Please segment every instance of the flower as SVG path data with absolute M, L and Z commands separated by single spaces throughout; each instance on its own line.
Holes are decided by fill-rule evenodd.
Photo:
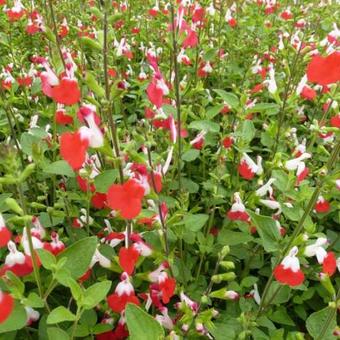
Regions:
M 298 248 L 296 246 L 291 249 L 289 253 L 278 266 L 275 267 L 274 272 L 274 276 L 280 283 L 288 285 L 292 287 L 294 286 L 298 286 L 303 283 L 304 279 L 304 275 L 300 268 L 300 264 L 298 259 L 296 256 L 298 252 Z
M 8 294 L 3 292 L 0 289 L 0 324 L 7 320 L 11 313 L 12 313 L 14 306 L 14 300 L 12 296 Z
M 86 130 L 81 128 L 77 132 L 71 133 L 73 132 L 66 132 L 61 135 L 60 140 L 60 153 L 62 158 L 69 163 L 70 166 L 75 170 L 80 169 L 85 161 L 86 157 L 87 148 L 89 147 L 89 142 L 90 140 Z
M 311 61 L 307 67 L 307 76 L 309 81 L 324 86 L 340 81 L 340 52 L 337 51 L 325 57 L 323 57 L 318 55 L 313 57 Z
M 111 185 L 108 191 L 107 196 L 107 202 L 109 207 L 115 210 L 118 210 L 123 218 L 129 219 L 133 219 L 140 213 L 142 204 L 142 199 L 144 195 L 144 191 L 143 187 L 134 180 L 130 179 L 122 185 L 118 184 Z
M 331 208 L 330 203 L 321 196 L 320 195 L 316 203 L 314 208 L 317 213 L 327 213 L 330 209 Z
M 16 276 L 22 277 L 31 274 L 33 271 L 33 265 L 31 257 L 22 253 L 22 252 L 18 251 L 14 242 L 9 241 L 7 246 L 10 252 L 5 259 L 5 263 L 0 269 L 0 276 L 3 276 L 8 271 L 12 271 Z
M 57 255 L 65 249 L 65 246 L 63 242 L 59 240 L 59 236 L 56 232 L 52 232 L 51 234 L 51 238 L 52 240 L 50 243 L 46 242 L 44 244 L 44 249 L 50 252 L 54 255 L 56 256 Z
M 250 218 L 242 201 L 238 192 L 234 193 L 234 202 L 231 208 L 228 212 L 227 215 L 230 220 L 238 220 L 248 222 Z
M 255 175 L 256 174 L 261 174 L 263 171 L 261 164 L 261 159 L 259 156 L 257 160 L 257 165 L 246 153 L 243 153 L 240 164 L 239 163 L 238 169 L 240 176 L 244 178 L 244 179 L 251 180 Z
M 115 290 L 115 293 L 112 294 L 107 297 L 107 301 L 109 306 L 113 311 L 117 313 L 121 313 L 124 310 L 127 303 L 132 303 L 137 305 L 141 304 L 140 303 L 138 299 L 135 295 L 134 289 L 131 283 L 130 282 L 128 274 L 124 272 L 121 276 L 121 281 L 117 286 Z
M 333 252 L 328 252 L 322 247 L 328 244 L 326 243 L 328 242 L 326 238 L 318 238 L 314 244 L 308 245 L 305 249 L 305 253 L 304 251 L 305 256 L 310 257 L 316 256 L 319 264 L 322 264 L 323 270 L 324 273 L 329 275 L 330 276 L 331 276 L 335 273 L 336 269 L 336 260 L 335 256 Z
M 129 275 L 133 273 L 135 266 L 136 262 L 137 262 L 140 255 L 139 251 L 133 246 L 131 246 L 127 248 L 124 247 L 120 248 L 119 255 L 119 263 L 122 269 Z
M 7 246 L 7 244 L 11 239 L 12 234 L 10 230 L 6 227 L 5 222 L 1 214 L 0 215 L 0 248 Z

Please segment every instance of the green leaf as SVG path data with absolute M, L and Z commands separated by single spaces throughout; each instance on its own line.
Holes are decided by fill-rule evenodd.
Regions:
M 218 133 L 220 129 L 219 123 L 218 125 L 217 123 L 207 120 L 200 120 L 198 121 L 194 121 L 190 123 L 188 127 L 191 129 L 200 130 L 200 131 L 203 130 L 207 132 Z
M 333 331 L 336 326 L 336 309 L 329 307 L 323 309 L 313 313 L 308 317 L 306 323 L 306 327 L 309 333 L 314 339 L 327 340 L 335 339 L 337 338 L 333 335 Z
M 102 281 L 104 282 L 100 282 L 96 283 L 88 288 L 84 293 L 84 298 L 82 302 L 82 307 L 83 305 L 84 309 L 89 309 L 93 308 L 97 305 L 98 305 L 100 301 L 104 300 L 110 289 L 112 283 L 109 281 Z
M 289 315 L 284 307 L 281 307 L 273 313 L 269 318 L 273 321 L 280 324 L 291 326 L 295 326 L 295 324 L 294 322 Z
M 26 311 L 22 305 L 17 301 L 15 301 L 15 305 L 13 310 L 11 314 L 8 319 L 7 319 L 2 323 L 0 323 L 0 333 L 4 333 L 14 331 L 22 328 L 26 326 L 27 320 L 27 315 Z
M 256 130 L 254 126 L 254 123 L 250 120 L 246 120 L 244 121 L 243 121 L 241 126 L 240 129 L 240 135 L 242 139 L 245 143 L 250 143 L 255 136 Z
M 117 169 L 112 169 L 114 170 L 108 170 L 103 172 L 97 176 L 95 177 L 94 182 L 96 189 L 96 191 L 103 193 L 106 193 L 111 185 L 115 182 L 118 176 L 118 172 Z
M 160 324 L 151 316 L 139 307 L 133 304 L 129 303 L 125 310 L 125 315 L 128 328 L 130 334 L 129 339 L 132 340 L 160 340 L 165 338 L 164 331 Z
M 184 161 L 189 162 L 193 161 L 199 157 L 200 153 L 200 151 L 196 149 L 191 149 L 182 154 L 182 158 Z
M 105 93 L 104 89 L 100 86 L 95 77 L 91 72 L 88 72 L 86 73 L 85 82 L 91 91 L 92 91 L 99 97 L 105 97 Z
M 56 259 L 54 255 L 50 252 L 44 249 L 37 249 L 37 252 L 42 264 L 45 269 L 50 270 L 52 269 L 55 264 L 56 266 Z
M 223 245 L 232 245 L 243 244 L 253 240 L 253 237 L 247 233 L 231 231 L 232 230 L 223 229 L 219 234 L 218 238 L 218 242 Z
M 29 306 L 33 308 L 43 308 L 44 306 L 44 302 L 42 298 L 35 293 L 33 292 L 31 292 L 25 300 L 24 303 Z
M 99 51 L 98 52 L 102 51 L 102 47 L 98 42 L 93 39 L 87 37 L 84 37 L 80 38 L 81 43 L 85 44 L 83 45 L 95 51 Z
M 208 221 L 209 215 L 205 214 L 188 214 L 183 218 L 183 222 L 185 225 L 186 229 L 190 231 L 195 232 L 199 231 L 205 224 Z
M 67 162 L 63 160 L 59 160 L 57 161 L 52 163 L 43 168 L 43 172 L 50 174 L 62 175 L 64 176 L 71 177 L 75 177 L 75 173 Z
M 67 248 L 61 253 L 57 257 L 58 259 L 65 258 L 68 260 L 66 262 L 63 268 L 69 270 L 72 277 L 76 279 L 82 276 L 88 269 L 96 249 L 97 245 L 97 237 L 88 237 L 80 240 L 76 242 Z
M 280 239 L 280 234 L 276 224 L 274 220 L 270 217 L 259 215 L 252 212 L 249 212 L 252 221 L 256 227 L 257 231 L 259 234 L 262 241 L 262 244 L 266 252 L 272 252 L 277 251 L 279 247 L 278 243 Z
M 278 104 L 274 103 L 260 103 L 256 104 L 247 110 L 247 114 L 248 113 L 260 112 L 259 113 L 263 112 L 268 115 L 274 115 L 278 113 L 280 109 L 280 107 Z
M 234 109 L 238 108 L 239 104 L 239 98 L 233 93 L 218 89 L 215 89 L 214 92 L 218 94 L 227 105 L 233 109 Z
M 8 285 L 12 293 L 17 293 L 19 296 L 23 295 L 23 294 L 25 290 L 25 286 L 23 282 L 21 281 L 19 277 L 15 275 L 12 271 L 7 271 L 6 274 L 10 282 Z
M 66 308 L 62 306 L 60 306 L 51 311 L 51 312 L 48 316 L 47 320 L 47 324 L 54 324 L 66 321 L 73 321 L 76 319 L 76 315 L 75 315 Z
M 70 339 L 69 335 L 63 330 L 59 328 L 53 327 L 49 328 L 47 328 L 48 339 L 51 340 L 66 340 Z
M 219 114 L 222 109 L 223 109 L 224 105 L 220 104 L 222 105 L 212 106 L 214 107 L 209 107 L 206 112 L 206 118 L 210 120 L 214 118 L 215 116 Z

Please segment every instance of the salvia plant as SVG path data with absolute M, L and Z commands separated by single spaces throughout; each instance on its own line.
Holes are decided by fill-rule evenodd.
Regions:
M 44 0 L 0 0 L 0 339 L 94 339 L 171 340 L 190 339 L 306 339 L 329 340 L 339 338 L 340 282 L 340 115 L 339 111 L 340 55 L 340 4 L 338 0 Z

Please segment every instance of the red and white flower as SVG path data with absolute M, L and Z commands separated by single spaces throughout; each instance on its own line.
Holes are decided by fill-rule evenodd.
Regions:
M 107 301 L 109 306 L 114 312 L 119 313 L 124 311 L 127 303 L 132 303 L 137 305 L 141 304 L 135 294 L 134 288 L 130 282 L 129 275 L 125 272 L 121 274 L 121 282 L 117 286 L 114 293 L 107 297 Z
M 304 274 L 300 268 L 300 264 L 299 260 L 296 256 L 298 252 L 298 248 L 296 246 L 291 249 L 289 253 L 283 260 L 279 265 L 274 268 L 274 277 L 280 282 L 287 285 L 292 286 L 297 286 L 303 283 L 304 279 Z
M 321 196 L 319 196 L 314 208 L 317 213 L 325 213 L 329 212 L 330 208 L 331 208 L 330 204 L 324 197 L 320 195 Z
M 257 163 L 256 163 L 245 153 L 244 152 L 238 167 L 238 170 L 241 177 L 248 180 L 251 180 L 256 174 L 259 175 L 263 173 L 262 163 L 262 159 L 259 155 L 257 158 Z
M 246 211 L 246 209 L 240 197 L 240 193 L 236 192 L 235 194 L 234 192 L 234 202 L 230 210 L 228 211 L 227 216 L 230 220 L 238 220 L 242 221 L 249 222 L 250 218 L 250 217 Z
M 323 272 L 328 275 L 331 276 L 335 273 L 336 269 L 336 260 L 335 256 L 333 252 L 327 252 L 324 248 L 328 243 L 327 239 L 325 238 L 318 238 L 314 244 L 308 245 L 305 249 L 305 253 L 304 251 L 305 256 L 310 257 L 316 256 L 317 260 L 319 264 L 322 264 L 323 268 Z

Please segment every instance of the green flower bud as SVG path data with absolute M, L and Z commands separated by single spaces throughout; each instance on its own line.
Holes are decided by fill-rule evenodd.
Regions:
M 7 198 L 5 201 L 5 202 L 9 209 L 13 211 L 19 215 L 24 215 L 24 211 L 23 210 L 18 204 L 15 199 L 11 198 Z

